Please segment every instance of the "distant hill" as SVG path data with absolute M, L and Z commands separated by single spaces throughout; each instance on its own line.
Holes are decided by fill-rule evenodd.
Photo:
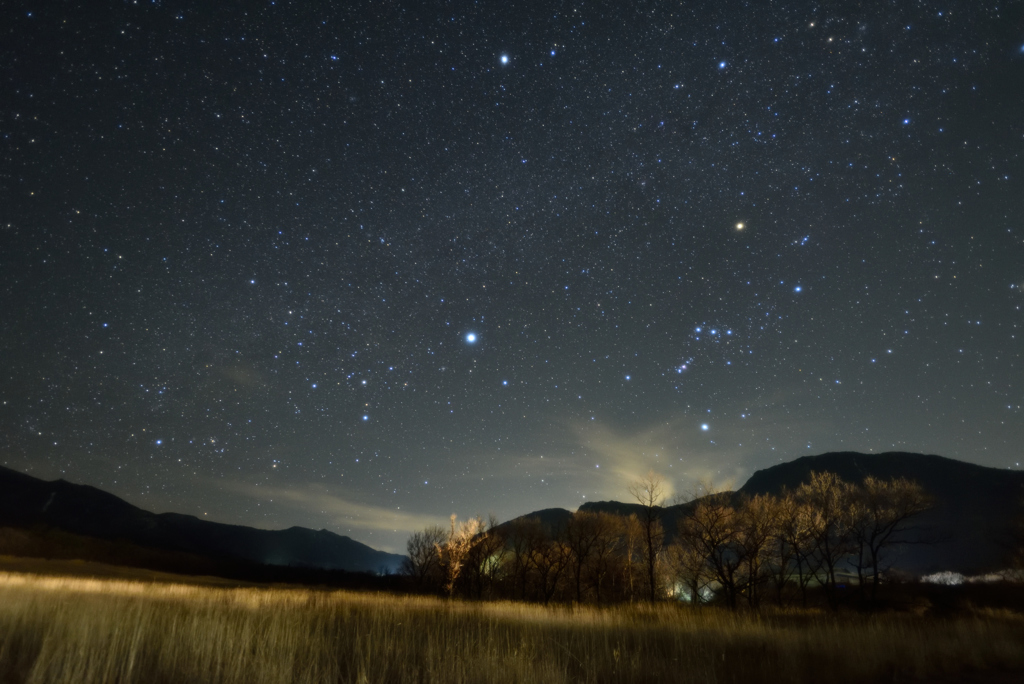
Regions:
M 835 473 L 846 481 L 859 482 L 869 475 L 882 479 L 904 477 L 918 482 L 935 500 L 934 507 L 922 515 L 914 525 L 920 529 L 919 537 L 936 543 L 908 545 L 898 565 L 912 571 L 927 572 L 948 569 L 966 573 L 976 573 L 1001 567 L 1010 542 L 1012 524 L 1024 511 L 1024 472 L 989 468 L 939 456 L 900 452 L 865 454 L 854 452 L 835 452 L 804 457 L 757 472 L 738 490 L 740 494 L 778 493 L 785 489 L 792 490 L 809 479 L 811 471 Z
M 849 482 L 859 482 L 869 475 L 886 480 L 900 476 L 917 481 L 935 499 L 935 506 L 913 522 L 916 543 L 905 545 L 895 559 L 895 566 L 917 574 L 950 569 L 967 575 L 1002 568 L 1015 522 L 1024 512 L 1024 472 L 989 468 L 938 456 L 899 452 L 868 454 L 852 452 L 834 452 L 804 457 L 755 472 L 739 490 L 729 493 L 737 503 L 743 496 L 780 493 L 794 490 L 809 479 L 811 472 L 833 472 Z M 628 515 L 640 511 L 639 504 L 605 501 L 584 503 L 578 510 Z M 668 543 L 674 537 L 677 521 L 693 509 L 695 501 L 661 508 Z M 548 509 L 520 517 L 542 516 L 548 527 L 563 522 L 571 513 L 563 509 Z
M 498 525 L 496 529 L 500 532 L 505 533 L 509 532 L 514 523 L 518 520 L 531 519 L 539 520 L 542 527 L 546 534 L 551 535 L 555 534 L 565 527 L 566 522 L 572 516 L 572 512 L 566 509 L 558 508 L 551 508 L 533 512 Z
M 379 551 L 349 538 L 328 531 L 294 527 L 284 530 L 263 530 L 202 520 L 192 516 L 174 513 L 155 514 L 138 508 L 111 494 L 90 486 L 73 484 L 62 480 L 49 482 L 0 466 L 0 525 L 20 528 L 49 527 L 84 536 L 125 542 L 142 547 L 220 560 L 235 560 L 258 564 L 355 572 L 396 572 L 404 556 Z

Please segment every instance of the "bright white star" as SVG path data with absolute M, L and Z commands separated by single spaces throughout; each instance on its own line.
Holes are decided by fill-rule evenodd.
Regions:
M 477 341 L 477 337 L 475 333 L 469 332 L 465 337 L 466 342 L 470 343 L 471 344 L 475 343 Z

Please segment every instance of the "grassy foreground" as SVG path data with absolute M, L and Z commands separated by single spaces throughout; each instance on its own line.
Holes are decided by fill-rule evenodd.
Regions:
M 986 672 L 985 679 L 1024 670 L 1024 619 L 1018 614 L 993 612 L 939 619 L 905 614 L 872 616 L 795 613 L 735 614 L 715 609 L 693 610 L 675 605 L 562 608 L 506 603 L 450 603 L 437 599 L 283 588 L 226 588 L 119 580 L 51 577 L 0 572 L 0 682 L 239 682 L 382 682 L 778 682 L 953 681 L 964 672 Z

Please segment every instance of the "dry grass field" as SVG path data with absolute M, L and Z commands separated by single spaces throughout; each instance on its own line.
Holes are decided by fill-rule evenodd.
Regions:
M 425 598 L 291 588 L 219 587 L 131 580 L 48 576 L 0 571 L 0 681 L 41 683 L 160 682 L 350 682 L 354 683 L 459 682 L 775 682 L 1012 681 L 1024 668 L 1024 618 L 1016 613 L 992 611 L 941 618 L 904 614 L 875 615 L 799 613 L 737 614 L 709 607 L 695 610 L 676 605 L 572 608 L 505 603 L 464 603 Z

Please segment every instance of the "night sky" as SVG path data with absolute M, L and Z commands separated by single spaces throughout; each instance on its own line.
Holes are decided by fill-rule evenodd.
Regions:
M 674 496 L 693 490 L 698 478 L 736 487 L 758 467 L 833 450 L 926 452 L 1005 469 L 1021 467 L 1024 430 L 1024 2 L 338 2 L 140 2 L 10 2 L 0 10 L 0 464 L 34 475 L 95 485 L 144 508 L 260 527 L 323 527 L 386 550 L 403 550 L 408 532 L 456 513 L 511 517 L 542 508 L 627 497 L 626 482 L 652 468 L 664 474 Z

